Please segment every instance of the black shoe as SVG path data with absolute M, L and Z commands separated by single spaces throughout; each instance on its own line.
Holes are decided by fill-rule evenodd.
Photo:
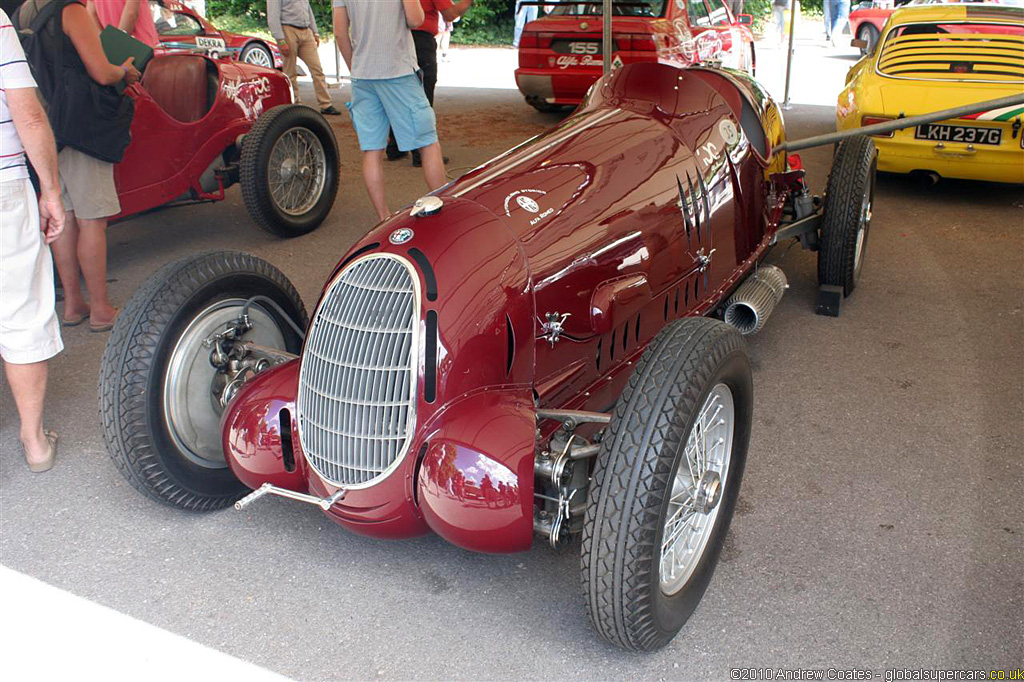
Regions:
M 341 115 L 342 112 L 332 105 L 320 110 L 321 115 L 337 116 Z
M 387 160 L 392 161 L 398 160 L 404 158 L 408 155 L 408 152 L 395 149 L 386 148 L 386 156 Z

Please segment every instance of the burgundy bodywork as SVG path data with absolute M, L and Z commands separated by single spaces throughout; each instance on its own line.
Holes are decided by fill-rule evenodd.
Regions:
M 351 248 L 327 283 L 352 259 L 371 253 L 391 253 L 410 261 L 421 275 L 422 315 L 437 311 L 437 364 L 427 369 L 421 348 L 418 387 L 434 376 L 437 393 L 430 402 L 420 389 L 415 435 L 402 464 L 377 485 L 351 491 L 327 512 L 332 519 L 355 533 L 397 539 L 433 531 L 456 545 L 485 553 L 527 550 L 533 539 L 534 453 L 559 424 L 536 421 L 537 407 L 607 411 L 614 404 L 642 351 L 669 320 L 712 312 L 752 268 L 771 243 L 787 195 L 802 186 L 802 171 L 789 171 L 785 156 L 772 151 L 783 141 L 780 111 L 753 82 L 737 74 L 711 69 L 684 69 L 651 63 L 627 65 L 602 80 L 575 114 L 553 129 L 509 151 L 436 192 L 445 205 L 436 215 L 414 218 L 405 210 L 382 222 Z M 257 377 L 243 388 L 224 415 L 223 444 L 231 470 L 249 487 L 272 484 L 325 497 L 335 491 L 305 464 L 295 411 L 300 358 Z M 568 314 L 560 340 L 551 342 L 541 325 L 549 313 Z M 416 236 L 398 247 L 388 240 L 398 228 L 411 228 Z
M 132 140 L 122 161 L 115 166 L 115 181 L 121 206 L 121 218 L 159 207 L 179 199 L 219 200 L 224 198 L 224 189 L 236 179 L 223 173 L 219 178 L 215 171 L 231 165 L 238 155 L 237 140 L 250 129 L 259 115 L 275 106 L 292 102 L 291 88 L 287 78 L 278 71 L 223 59 L 215 60 L 192 53 L 155 56 L 148 65 L 142 80 L 127 90 L 135 102 L 135 114 L 131 130 Z

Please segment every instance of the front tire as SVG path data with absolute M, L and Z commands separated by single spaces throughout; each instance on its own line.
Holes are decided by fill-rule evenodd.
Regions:
M 848 297 L 854 290 L 859 279 L 866 252 L 872 217 L 877 161 L 876 149 L 872 140 L 865 136 L 856 136 L 843 141 L 838 145 L 826 189 L 818 257 L 818 284 L 840 286 Z
M 245 137 L 242 146 L 240 177 L 245 205 L 254 222 L 267 231 L 280 237 L 294 237 L 309 233 L 320 225 L 330 212 L 337 193 L 339 181 L 339 154 L 336 139 L 330 126 L 321 114 L 310 107 L 292 104 L 275 107 L 262 115 Z
M 752 415 L 752 378 L 743 338 L 727 324 L 705 318 L 687 318 L 665 327 L 641 359 L 619 399 L 595 464 L 585 518 L 581 551 L 581 572 L 588 612 L 597 632 L 607 641 L 630 650 L 656 650 L 669 642 L 692 614 L 711 580 L 734 510 L 746 459 Z
M 118 317 L 102 357 L 99 384 L 99 402 L 104 441 L 113 462 L 129 482 L 144 495 L 168 505 L 192 511 L 205 511 L 227 507 L 248 491 L 227 466 L 221 446 L 220 407 L 211 391 L 218 372 L 210 363 L 210 349 L 202 341 L 239 316 L 246 300 L 258 294 L 274 301 L 302 329 L 307 323 L 306 311 L 296 290 L 280 271 L 261 259 L 239 252 L 214 252 L 183 258 L 162 268 L 135 293 Z M 298 354 L 302 340 L 274 307 L 257 300 L 248 309 L 255 326 L 241 338 Z

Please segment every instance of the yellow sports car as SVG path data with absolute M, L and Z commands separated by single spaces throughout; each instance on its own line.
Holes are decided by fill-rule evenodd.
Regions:
M 860 60 L 848 73 L 846 86 L 839 97 L 837 105 L 837 130 L 845 130 L 906 116 L 912 116 L 1017 94 L 1024 90 L 1024 8 L 1008 4 L 962 4 L 913 6 L 892 13 L 873 52 Z M 873 137 L 879 152 L 878 170 L 898 173 L 933 172 L 946 177 L 1024 184 L 1024 106 L 1014 106 L 930 124 Z

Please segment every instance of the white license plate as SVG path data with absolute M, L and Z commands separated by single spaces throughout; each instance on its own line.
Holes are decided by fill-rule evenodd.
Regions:
M 988 127 L 941 124 L 925 124 L 917 127 L 915 137 L 924 140 L 946 142 L 958 142 L 974 144 L 997 145 L 1001 143 L 1001 129 Z
M 201 37 L 196 37 L 196 45 L 199 47 L 211 49 L 218 49 L 222 50 L 227 46 L 224 40 L 219 38 Z

